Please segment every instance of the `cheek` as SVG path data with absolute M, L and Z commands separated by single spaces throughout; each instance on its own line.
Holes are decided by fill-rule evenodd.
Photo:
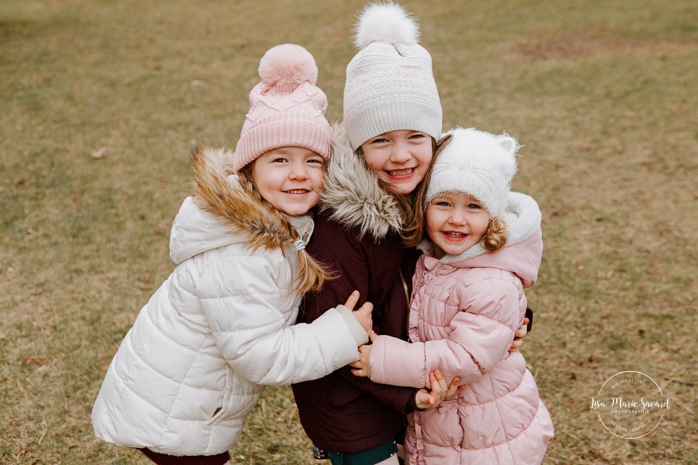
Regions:
M 420 164 L 420 167 L 427 168 L 431 162 L 433 157 L 433 153 L 431 145 L 424 147 L 424 149 L 417 158 Z
M 382 158 L 379 154 L 372 150 L 365 150 L 364 153 L 364 158 L 367 165 L 370 169 L 376 173 L 380 172 L 384 164 Z
M 482 219 L 481 220 L 480 227 L 480 231 L 483 236 L 487 230 L 487 227 L 489 223 L 489 218 L 490 217 L 486 216 Z
M 259 183 L 255 182 L 255 186 L 260 195 L 264 198 L 268 200 L 269 198 L 273 197 L 274 193 L 274 190 L 269 187 L 269 185 L 263 182 Z
M 427 230 L 431 230 L 438 229 L 440 221 L 439 220 L 438 215 L 432 212 L 427 211 L 426 218 L 426 226 Z
M 257 159 L 254 164 L 250 173 L 252 181 L 256 187 L 260 192 L 264 191 L 268 191 L 270 185 L 274 183 L 274 173 L 268 170 L 264 169 L 266 167 L 257 167 Z
M 311 175 L 312 185 L 318 189 L 320 189 L 323 187 L 325 175 L 324 171 L 319 171 L 321 172 L 314 173 Z

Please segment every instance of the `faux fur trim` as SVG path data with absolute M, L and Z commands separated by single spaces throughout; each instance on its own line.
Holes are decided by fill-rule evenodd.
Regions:
M 193 194 L 196 204 L 203 210 L 215 215 L 228 224 L 234 233 L 248 236 L 246 243 L 253 250 L 262 249 L 283 249 L 283 245 L 293 241 L 289 231 L 282 223 L 280 214 L 267 207 L 250 194 L 242 190 L 237 175 L 230 174 L 233 154 L 225 149 L 200 146 L 193 151 L 191 162 L 195 177 Z
M 333 131 L 333 152 L 328 165 L 320 207 L 322 211 L 330 212 L 331 219 L 347 226 L 358 228 L 361 236 L 368 234 L 376 240 L 382 239 L 390 232 L 401 232 L 403 223 L 398 205 L 392 194 L 386 191 L 379 185 L 378 178 L 352 150 L 343 124 L 335 124 Z

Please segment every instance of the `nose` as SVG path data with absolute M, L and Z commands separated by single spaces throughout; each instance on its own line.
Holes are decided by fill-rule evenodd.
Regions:
M 391 156 L 391 160 L 395 163 L 404 163 L 410 160 L 411 156 L 409 149 L 406 144 L 400 143 L 399 142 L 394 144 L 392 149 Z
M 300 162 L 298 163 L 292 163 L 291 170 L 289 174 L 289 179 L 299 180 L 303 180 L 308 178 L 308 172 L 305 163 Z
M 467 221 L 466 220 L 466 213 L 459 208 L 455 208 L 452 212 L 449 218 L 449 222 L 452 224 L 457 225 L 465 225 Z

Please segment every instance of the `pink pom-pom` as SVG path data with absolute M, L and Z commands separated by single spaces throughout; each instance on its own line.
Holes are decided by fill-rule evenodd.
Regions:
M 283 44 L 274 47 L 267 51 L 260 61 L 259 74 L 265 84 L 270 88 L 282 93 L 291 93 L 304 82 L 308 82 L 313 85 L 317 82 L 318 68 L 312 55 L 303 47 L 293 44 Z

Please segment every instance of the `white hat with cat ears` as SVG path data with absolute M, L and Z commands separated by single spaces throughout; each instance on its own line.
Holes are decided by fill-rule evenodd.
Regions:
M 457 128 L 444 133 L 444 136 L 451 135 L 451 139 L 438 156 L 434 164 L 425 200 L 426 204 L 443 192 L 462 192 L 470 195 L 479 201 L 492 217 L 504 217 L 511 181 L 517 169 L 516 154 L 520 146 L 516 139 L 506 134 L 496 135 L 470 128 Z

